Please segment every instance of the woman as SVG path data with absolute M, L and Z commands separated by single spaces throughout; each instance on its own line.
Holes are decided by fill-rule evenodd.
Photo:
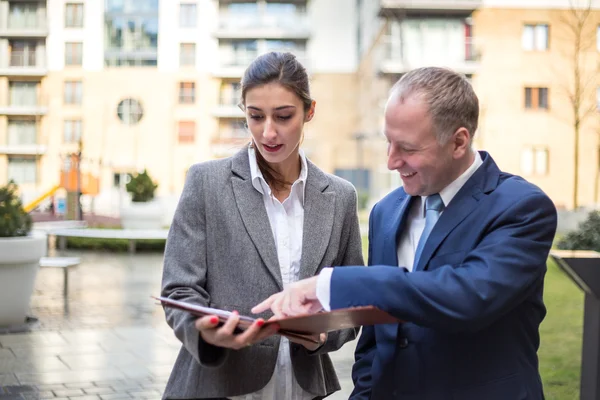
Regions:
M 356 192 L 348 182 L 323 172 L 307 160 L 300 148 L 304 124 L 314 118 L 315 102 L 310 98 L 308 76 L 303 66 L 289 53 L 268 53 L 257 58 L 247 69 L 242 80 L 242 106 L 252 138 L 251 144 L 230 158 L 200 163 L 190 168 L 169 234 L 165 255 L 162 295 L 169 298 L 232 311 L 235 315 L 219 328 L 216 317 L 196 318 L 185 312 L 169 308 L 165 309 L 168 322 L 183 345 L 166 388 L 164 397 L 178 399 L 204 398 L 245 400 L 266 399 L 302 400 L 323 398 L 340 388 L 328 352 L 337 350 L 346 342 L 355 338 L 356 330 L 343 330 L 319 335 L 317 344 L 295 342 L 274 334 L 277 328 L 258 333 L 265 319 L 258 319 L 245 333 L 234 332 L 239 314 L 250 315 L 252 307 L 294 281 L 317 274 L 325 266 L 363 264 L 361 242 L 356 211 Z

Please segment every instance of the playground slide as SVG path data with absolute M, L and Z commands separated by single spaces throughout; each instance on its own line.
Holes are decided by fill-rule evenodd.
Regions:
M 39 204 L 47 198 L 51 196 L 62 186 L 58 185 L 55 185 L 57 186 L 52 187 L 49 191 L 43 194 L 39 197 L 25 206 L 24 209 L 26 212 L 30 212 L 34 210 Z

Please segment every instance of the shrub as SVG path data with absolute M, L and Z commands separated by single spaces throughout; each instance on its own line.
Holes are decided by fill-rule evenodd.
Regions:
M 30 232 L 32 225 L 32 221 L 31 217 L 23 208 L 22 202 L 17 194 L 18 188 L 15 182 L 11 180 L 6 186 L 0 187 L 0 237 L 15 237 L 26 236 Z
M 158 185 L 154 183 L 148 174 L 146 168 L 142 173 L 138 173 L 132 176 L 130 181 L 126 185 L 126 190 L 132 194 L 132 202 L 148 202 L 154 198 L 154 193 Z
M 600 211 L 593 211 L 588 214 L 587 219 L 579 225 L 578 230 L 569 232 L 557 242 L 557 246 L 559 249 L 568 250 L 591 250 L 600 251 Z

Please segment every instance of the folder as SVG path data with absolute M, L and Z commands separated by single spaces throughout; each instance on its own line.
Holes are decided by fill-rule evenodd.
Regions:
M 362 306 L 335 310 L 328 312 L 322 312 L 267 320 L 261 329 L 265 329 L 273 324 L 279 324 L 279 335 L 310 341 L 317 343 L 310 335 L 367 325 L 398 323 L 403 321 L 373 306 Z M 213 308 L 200 306 L 186 302 L 174 300 L 164 297 L 151 297 L 159 301 L 163 306 L 170 307 L 186 311 L 196 316 L 201 317 L 209 315 L 216 315 L 223 324 L 229 317 L 232 312 Z M 240 315 L 238 328 L 242 330 L 246 329 L 252 325 L 256 318 Z

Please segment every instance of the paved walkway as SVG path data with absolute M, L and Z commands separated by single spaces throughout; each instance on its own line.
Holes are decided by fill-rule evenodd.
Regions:
M 165 322 L 163 311 L 149 296 L 159 294 L 162 263 L 162 254 L 117 255 L 109 253 L 67 252 L 67 256 L 80 256 L 83 264 L 71 271 L 68 301 L 64 301 L 62 294 L 62 271 L 53 269 L 41 269 L 38 275 L 31 311 L 39 320 L 30 327 L 30 333 L 0 333 L 0 400 L 47 399 L 105 400 L 120 399 L 160 399 L 179 348 L 179 343 Z M 350 372 L 355 341 L 332 355 L 344 389 L 328 398 L 334 400 L 347 399 L 351 389 Z

